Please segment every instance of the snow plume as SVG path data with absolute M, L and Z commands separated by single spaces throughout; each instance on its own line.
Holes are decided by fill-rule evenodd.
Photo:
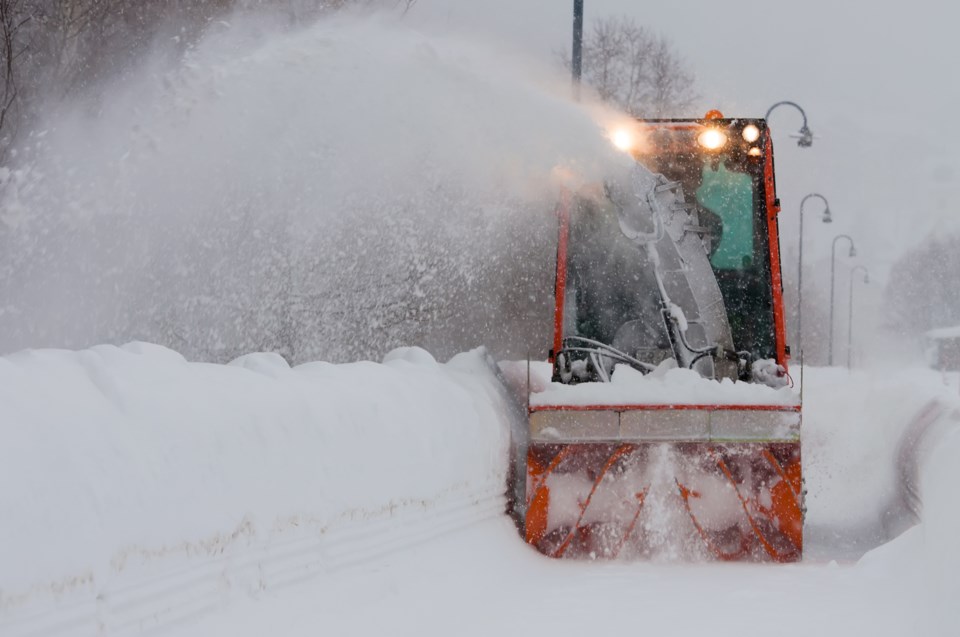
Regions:
M 3 169 L 0 213 L 1 349 L 44 346 L 75 347 L 140 338 L 172 346 L 191 358 L 223 360 L 249 350 L 274 350 L 293 360 L 374 358 L 397 344 L 420 344 L 442 357 L 476 344 L 489 342 L 497 354 L 520 357 L 546 346 L 551 289 L 557 174 L 592 180 L 629 161 L 610 147 L 596 113 L 570 102 L 562 78 L 525 78 L 517 63 L 464 39 L 425 36 L 383 17 L 326 20 L 298 31 L 271 30 L 245 21 L 215 24 L 208 35 L 171 65 L 164 55 L 90 102 L 59 110 L 16 151 L 16 164 Z

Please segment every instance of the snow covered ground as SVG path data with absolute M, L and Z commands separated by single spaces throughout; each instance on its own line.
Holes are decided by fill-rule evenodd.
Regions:
M 526 547 L 503 512 L 512 407 L 481 350 L 438 364 L 423 349 L 396 350 L 382 363 L 287 365 L 275 355 L 253 354 L 223 366 L 192 363 L 157 345 L 133 344 L 80 351 L 28 350 L 0 359 L 0 570 L 0 635 L 162 634 L 167 635 L 490 635 L 534 631 L 555 635 L 652 630 L 667 634 L 738 634 L 753 629 L 781 634 L 955 635 L 960 551 L 954 540 L 960 517 L 953 504 L 960 439 L 956 380 L 925 370 L 853 372 L 837 369 L 807 369 L 804 375 L 804 458 L 808 489 L 807 560 L 794 566 L 551 561 Z M 890 541 L 912 514 L 905 502 L 903 463 L 917 465 L 923 523 Z
M 723 565 L 697 566 L 552 562 L 524 548 L 505 519 L 494 519 L 398 554 L 334 574 L 290 594 L 265 596 L 174 632 L 178 635 L 314 635 L 320 633 L 343 635 L 515 635 L 531 632 L 548 635 L 660 634 L 667 635 L 741 635 L 756 632 L 783 635 L 910 635 L 954 635 L 947 618 L 952 611 L 933 602 L 922 578 L 926 567 L 909 563 L 918 550 L 917 537 L 912 537 L 854 568 L 835 565 L 767 566 Z
M 26 351 L 0 359 L 0 582 L 0 635 L 126 633 L 210 610 L 236 595 L 286 585 L 338 565 L 392 550 L 443 530 L 500 514 L 503 510 L 510 410 L 491 361 L 480 351 L 463 354 L 440 366 L 422 349 L 396 349 L 382 363 L 308 364 L 291 369 L 277 355 L 259 354 L 242 357 L 229 365 L 187 363 L 178 353 L 136 342 L 123 348 L 104 346 L 77 352 L 49 350 Z

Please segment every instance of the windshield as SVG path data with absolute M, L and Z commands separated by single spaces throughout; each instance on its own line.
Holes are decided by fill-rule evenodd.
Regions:
M 648 168 L 682 184 L 684 192 L 694 196 L 699 209 L 700 225 L 708 232 L 710 261 L 724 300 L 735 346 L 738 351 L 748 351 L 761 358 L 775 358 L 776 352 L 766 213 L 763 197 L 762 162 L 741 152 L 727 153 L 686 152 L 659 156 L 654 154 L 638 157 Z
M 776 357 L 766 216 L 763 201 L 762 162 L 743 153 L 672 152 L 637 157 L 647 168 L 681 184 L 687 202 L 696 204 L 697 227 L 692 230 L 700 237 L 722 296 L 735 348 L 761 358 Z M 618 348 L 629 331 L 632 346 L 628 354 L 653 364 L 672 356 L 667 331 L 659 306 L 660 298 L 648 255 L 622 234 L 617 223 L 617 208 L 608 191 L 578 196 L 571 212 L 566 304 L 563 333 L 591 339 Z M 692 334 L 701 326 L 691 326 Z

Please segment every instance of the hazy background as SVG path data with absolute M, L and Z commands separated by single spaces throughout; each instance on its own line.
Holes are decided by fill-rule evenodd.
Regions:
M 602 136 L 616 114 L 591 104 L 573 105 L 560 56 L 569 49 L 572 3 L 553 0 L 466 2 L 420 0 L 410 3 L 246 3 L 218 13 L 208 3 L 147 3 L 152 17 L 104 16 L 116 44 L 96 58 L 59 50 L 63 60 L 99 59 L 95 68 L 38 57 L 36 74 L 49 71 L 21 128 L 2 138 L 0 254 L 0 349 L 47 346 L 75 347 L 140 338 L 168 344 L 193 358 L 221 360 L 255 348 L 279 351 L 292 360 L 371 358 L 400 343 L 423 344 L 441 356 L 485 342 L 503 356 L 543 355 L 552 290 L 551 208 L 563 178 L 591 179 L 623 165 Z M 718 107 L 728 115 L 762 116 L 773 102 L 788 99 L 803 105 L 816 138 L 813 147 L 801 150 L 789 136 L 800 127 L 800 114 L 784 106 L 772 114 L 788 308 L 795 308 L 798 205 L 805 193 L 820 192 L 830 200 L 834 224 L 820 224 L 820 202 L 811 200 L 806 211 L 804 345 L 810 362 L 824 362 L 831 239 L 840 232 L 854 236 L 859 255 L 854 261 L 838 250 L 836 360 L 845 361 L 848 270 L 854 263 L 868 267 L 872 283 L 857 287 L 855 362 L 919 357 L 917 334 L 930 327 L 960 323 L 960 299 L 951 239 L 958 231 L 958 132 L 951 115 L 960 93 L 952 66 L 960 53 L 953 32 L 960 10 L 945 2 L 774 5 L 760 2 L 668 3 L 586 0 L 586 34 L 598 18 L 624 15 L 667 39 L 694 77 L 695 102 L 687 117 Z M 941 259 L 923 261 L 924 245 L 933 235 L 944 241 Z

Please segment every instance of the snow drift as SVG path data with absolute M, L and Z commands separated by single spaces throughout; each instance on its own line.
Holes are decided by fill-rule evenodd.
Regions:
M 803 458 L 806 483 L 808 491 L 805 536 L 813 542 L 815 556 L 825 547 L 835 555 L 860 556 L 866 551 L 894 537 L 916 520 L 903 502 L 904 463 L 915 463 L 919 481 L 928 469 L 926 455 L 903 457 L 904 447 L 921 441 L 910 441 L 910 424 L 932 400 L 941 403 L 948 414 L 960 407 L 955 379 L 948 385 L 937 371 L 921 369 L 848 370 L 837 368 L 806 369 L 804 376 Z M 923 446 L 938 446 L 942 427 L 931 427 Z M 960 517 L 953 521 L 960 529 Z
M 206 568 L 214 605 L 221 603 L 224 582 L 238 589 L 272 587 L 350 559 L 351 543 L 391 550 L 424 535 L 502 513 L 512 410 L 491 362 L 482 350 L 461 354 L 442 366 L 423 350 L 407 348 L 391 352 L 382 364 L 364 362 L 345 365 L 313 363 L 291 368 L 276 354 L 247 355 L 227 365 L 188 363 L 180 355 L 158 346 L 135 343 L 123 347 L 103 346 L 76 352 L 49 350 L 26 351 L 0 359 L 0 566 L 0 627 L 59 601 L 62 624 L 64 607 L 95 603 L 90 616 L 66 627 L 85 633 L 95 621 L 117 629 L 119 621 L 96 611 L 108 597 L 117 613 L 132 604 L 130 588 L 166 578 L 185 598 L 155 595 L 165 606 L 136 608 L 141 616 L 170 613 L 169 605 L 197 609 L 190 577 L 169 578 L 169 569 Z M 299 553 L 283 556 L 288 573 L 263 573 L 277 566 L 277 551 L 296 540 Z M 210 565 L 218 559 L 240 560 L 257 556 L 252 575 L 232 562 Z

